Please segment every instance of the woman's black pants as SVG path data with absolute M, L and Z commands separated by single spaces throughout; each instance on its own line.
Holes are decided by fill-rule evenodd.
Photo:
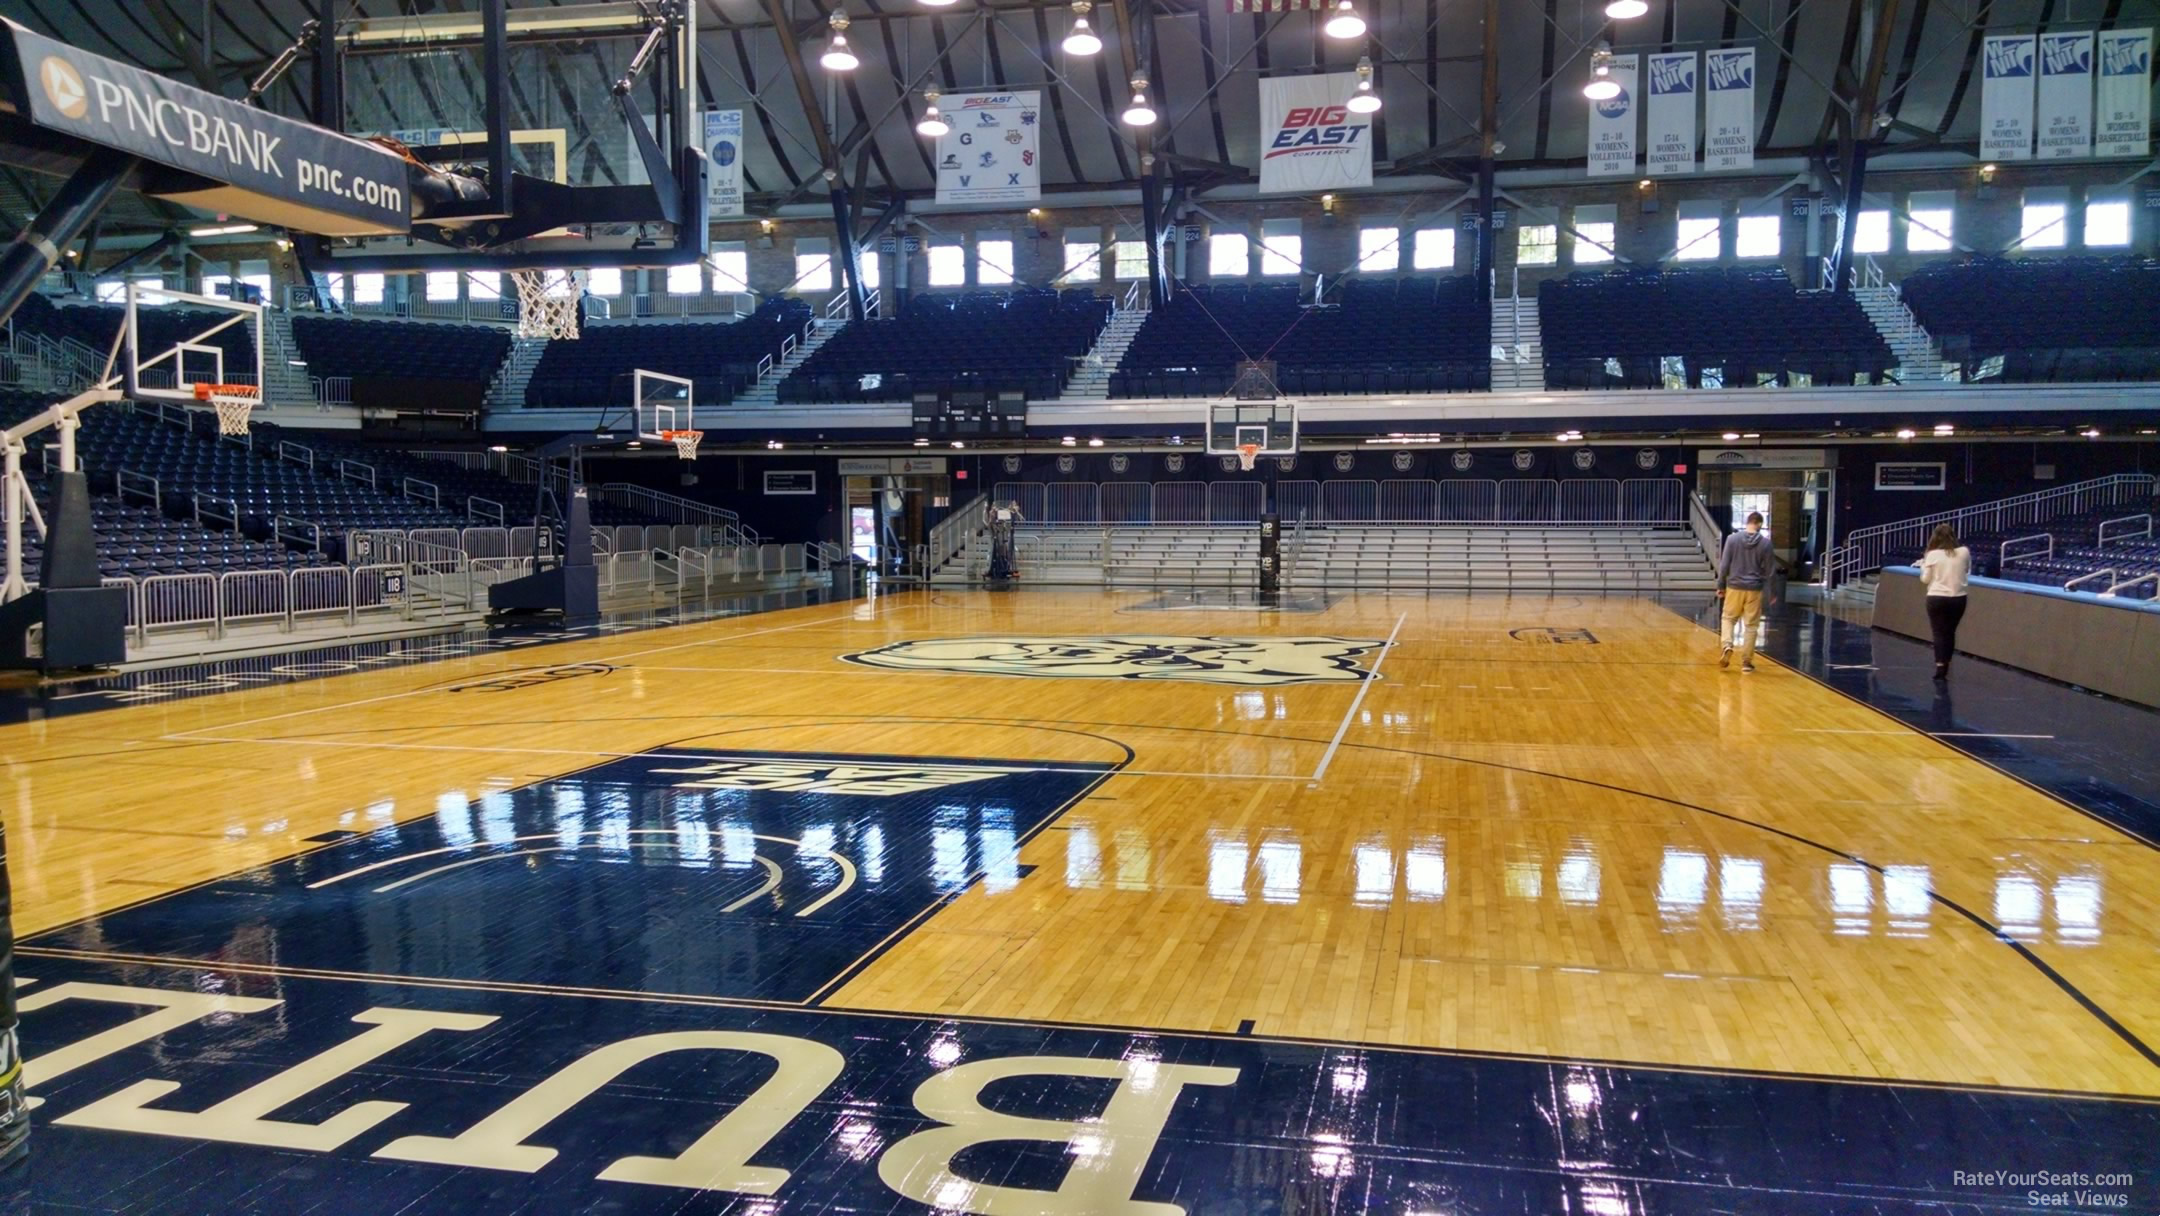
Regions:
M 1940 668 L 1949 664 L 1955 651 L 1956 632 L 1967 607 L 1967 596 L 1926 596 L 1926 610 L 1934 643 L 1936 665 Z

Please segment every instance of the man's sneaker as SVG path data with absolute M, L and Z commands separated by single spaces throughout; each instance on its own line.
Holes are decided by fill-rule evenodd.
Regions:
M 1752 673 L 1756 670 L 1752 661 L 1743 662 L 1741 669 L 1743 673 Z
M 1729 668 L 1730 662 L 1732 651 L 1732 647 L 1728 645 L 1722 648 L 1718 664 L 1720 668 Z

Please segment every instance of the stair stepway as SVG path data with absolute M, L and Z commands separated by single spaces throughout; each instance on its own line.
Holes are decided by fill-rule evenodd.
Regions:
M 1143 310 L 1124 310 L 1113 315 L 1089 352 L 1069 378 L 1063 396 L 1070 399 L 1107 399 L 1109 379 L 1149 315 Z
M 1495 355 L 1492 373 L 1492 390 L 1541 390 L 1545 388 L 1540 315 L 1536 298 L 1495 299 L 1491 324 L 1491 337 Z
M 515 408 L 523 406 L 528 385 L 546 349 L 547 339 L 518 337 L 513 339 L 513 344 L 487 395 L 487 401 L 492 406 Z
M 738 396 L 733 404 L 738 408 L 768 408 L 777 405 L 777 393 L 780 383 L 801 366 L 848 323 L 847 318 L 835 318 L 822 321 L 807 340 L 797 345 L 784 360 L 777 363 L 769 374 Z
M 1854 295 L 1875 328 L 1889 346 L 1898 363 L 1899 379 L 1907 383 L 1942 379 L 1943 364 L 1937 344 L 1903 301 L 1895 286 L 1855 288 Z

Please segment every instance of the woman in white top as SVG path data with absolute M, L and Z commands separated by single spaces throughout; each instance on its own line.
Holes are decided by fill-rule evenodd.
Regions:
M 1947 522 L 1934 528 L 1927 551 L 1920 563 L 1920 578 L 1926 590 L 1926 608 L 1935 647 L 1934 680 L 1945 681 L 1955 649 L 1956 632 L 1966 609 L 1971 560 L 1970 550 L 1959 544 L 1955 531 Z

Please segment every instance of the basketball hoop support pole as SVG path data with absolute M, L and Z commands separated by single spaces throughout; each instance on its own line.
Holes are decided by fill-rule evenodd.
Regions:
M 0 322 L 7 320 L 36 287 L 41 277 L 61 261 L 62 251 L 98 213 L 140 161 L 135 156 L 109 147 L 92 152 L 52 199 L 0 255 Z

